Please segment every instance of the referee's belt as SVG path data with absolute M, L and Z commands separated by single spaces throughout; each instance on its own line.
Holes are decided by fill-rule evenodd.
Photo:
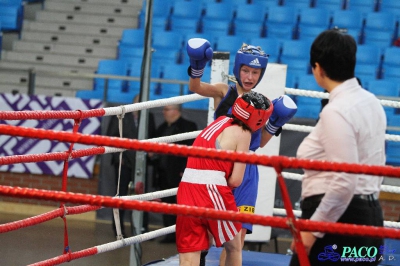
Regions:
M 371 202 L 377 201 L 379 197 L 379 193 L 375 192 L 377 193 L 367 194 L 369 195 L 357 194 L 353 195 L 353 199 L 359 199 Z M 316 202 L 320 202 L 324 196 L 326 194 L 318 194 L 320 195 L 316 195 L 304 198 L 302 201 Z

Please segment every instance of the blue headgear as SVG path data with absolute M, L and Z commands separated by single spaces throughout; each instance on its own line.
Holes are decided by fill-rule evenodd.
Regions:
M 260 82 L 264 74 L 268 61 L 268 56 L 258 45 L 257 47 L 252 45 L 243 44 L 241 48 L 237 51 L 234 64 L 233 72 L 239 85 L 242 86 L 242 83 L 240 79 L 240 69 L 242 65 L 245 65 L 254 68 L 260 68 L 262 69 L 260 77 L 256 85 Z

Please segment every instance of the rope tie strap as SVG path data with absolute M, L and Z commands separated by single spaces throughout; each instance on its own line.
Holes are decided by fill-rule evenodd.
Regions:
M 62 206 L 64 210 L 62 218 L 66 218 L 66 217 L 68 214 L 68 210 L 66 206 L 64 205 Z

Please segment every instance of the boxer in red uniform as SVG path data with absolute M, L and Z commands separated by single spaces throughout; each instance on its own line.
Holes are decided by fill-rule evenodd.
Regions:
M 238 211 L 232 190 L 240 185 L 243 179 L 246 164 L 244 163 L 202 158 L 189 157 L 185 171 L 178 189 L 177 198 L 178 204 L 224 210 Z M 251 133 L 265 126 L 265 125 L 273 110 L 273 105 L 264 95 L 252 91 L 238 97 L 233 106 L 231 116 L 221 116 L 204 129 L 194 141 L 193 146 L 242 152 L 249 152 Z M 213 236 L 217 247 L 224 246 L 227 253 L 226 266 L 242 265 L 241 244 L 240 237 L 241 223 L 235 222 L 215 220 L 185 216 L 178 216 L 176 226 L 177 248 L 179 253 L 180 265 L 198 265 L 200 260 L 200 252 L 209 248 L 209 237 L 207 231 L 208 229 Z

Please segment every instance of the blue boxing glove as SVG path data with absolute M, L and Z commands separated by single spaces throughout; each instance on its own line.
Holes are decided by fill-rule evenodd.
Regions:
M 265 128 L 268 133 L 278 136 L 280 134 L 282 126 L 290 120 L 294 116 L 297 111 L 297 106 L 291 98 L 285 95 L 284 95 L 272 101 L 274 107 L 273 111 Z
M 213 50 L 209 41 L 205 39 L 199 38 L 193 38 L 188 40 L 187 45 L 187 52 L 189 56 L 190 60 L 190 66 L 188 70 L 189 76 L 193 78 L 201 78 L 203 74 L 206 65 L 208 61 L 212 59 L 213 54 Z

